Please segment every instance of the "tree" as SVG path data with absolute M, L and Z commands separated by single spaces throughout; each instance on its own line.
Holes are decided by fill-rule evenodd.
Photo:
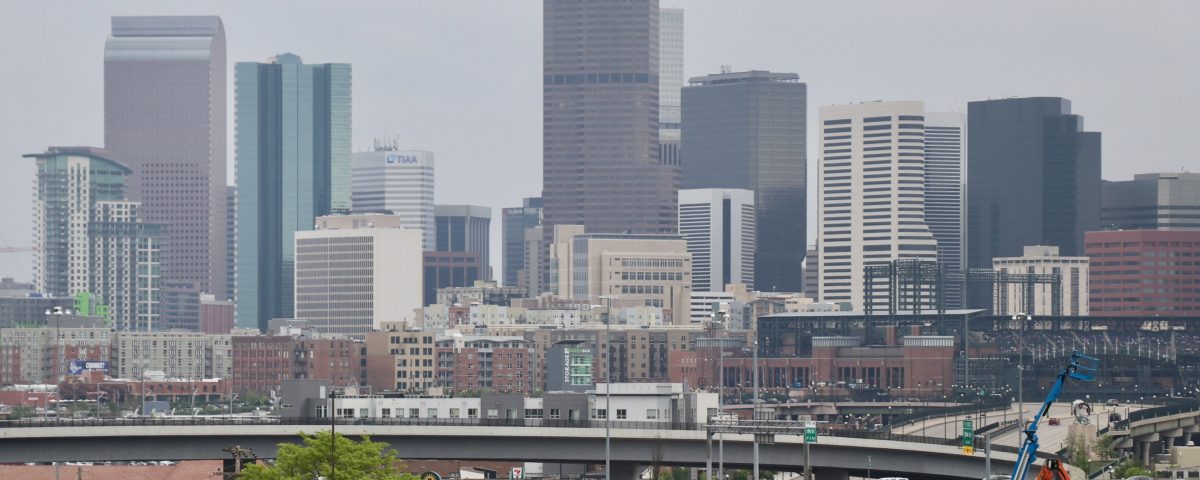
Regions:
M 34 410 L 30 407 L 22 405 L 14 406 L 11 410 L 11 412 L 8 418 L 12 420 L 17 420 L 31 417 L 35 416 Z
M 339 434 L 334 438 L 330 432 L 318 432 L 311 435 L 300 433 L 303 445 L 292 443 L 280 443 L 276 461 L 270 466 L 256 464 L 247 466 L 241 478 L 249 480 L 311 480 L 315 478 L 335 478 L 339 480 L 418 480 L 418 476 L 402 471 L 406 467 L 398 460 L 396 450 L 385 450 L 386 444 L 372 441 L 366 436 L 360 442 L 355 442 Z M 336 469 L 331 476 L 330 456 L 336 450 Z
M 1136 461 L 1132 459 L 1127 459 L 1114 467 L 1113 472 L 1114 478 L 1128 478 L 1134 476 L 1148 476 L 1153 477 L 1155 474 L 1141 465 Z
M 1083 435 L 1077 433 L 1068 435 L 1065 444 L 1066 455 L 1068 463 L 1079 468 L 1085 472 L 1090 472 L 1090 452 L 1089 443 Z
M 1098 438 L 1094 444 L 1093 449 L 1096 456 L 1106 463 L 1117 456 L 1114 446 L 1115 442 L 1115 438 L 1107 434 Z

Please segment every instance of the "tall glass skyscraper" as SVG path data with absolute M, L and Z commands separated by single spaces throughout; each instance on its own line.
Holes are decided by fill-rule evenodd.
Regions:
M 970 267 L 991 268 L 993 257 L 1020 257 L 1025 246 L 1040 245 L 1057 246 L 1062 256 L 1084 256 L 1084 233 L 1099 228 L 1101 177 L 1101 133 L 1084 131 L 1083 116 L 1072 114 L 1070 100 L 1056 97 L 1032 97 L 969 102 L 968 109 L 967 227 L 968 263 Z M 990 308 L 990 299 L 981 292 L 971 298 L 972 307 Z
M 105 47 L 104 74 L 105 147 L 110 157 L 131 169 L 128 185 L 129 200 L 141 202 L 144 220 L 165 226 L 162 251 L 164 279 L 187 290 L 192 297 L 203 291 L 223 295 L 226 291 L 226 191 L 226 49 L 222 21 L 215 16 L 112 17 L 112 30 Z M 168 323 L 196 324 L 199 318 L 167 319 Z
M 545 0 L 543 31 L 543 178 L 544 222 L 548 225 L 581 224 L 590 232 L 674 233 L 676 226 L 676 166 L 661 164 L 659 154 L 659 6 L 657 0 L 590 1 L 564 0 Z
M 806 250 L 806 163 L 807 87 L 796 74 L 752 71 L 716 74 L 692 78 L 682 94 L 683 189 L 731 188 L 755 191 L 757 235 L 755 249 L 754 285 L 758 290 L 796 292 L 802 291 L 802 266 Z
M 269 319 L 293 317 L 294 237 L 296 232 L 312 230 L 316 217 L 336 212 L 348 212 L 350 207 L 351 66 L 347 64 L 304 64 L 299 56 L 288 53 L 279 55 L 266 63 L 240 62 L 235 66 L 237 211 L 237 323 L 239 327 L 264 329 Z

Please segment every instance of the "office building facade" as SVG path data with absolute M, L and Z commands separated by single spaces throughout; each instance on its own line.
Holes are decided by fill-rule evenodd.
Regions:
M 960 113 L 944 112 L 925 112 L 925 221 L 937 244 L 937 261 L 944 270 L 950 272 L 962 271 L 965 262 L 964 250 L 965 238 L 965 164 L 966 116 Z M 945 307 L 952 309 L 962 308 L 962 298 L 961 285 L 951 281 L 945 287 Z
M 160 297 L 161 283 L 159 226 L 143 222 L 141 204 L 125 200 L 125 180 L 131 172 L 126 166 L 96 154 L 100 151 L 87 147 L 52 147 L 46 152 L 25 156 L 35 159 L 37 168 L 34 207 L 34 229 L 35 245 L 34 286 L 37 291 L 53 296 L 94 295 L 103 306 L 100 314 L 112 322 L 115 329 L 125 331 L 148 331 L 160 327 Z
M 886 264 L 897 259 L 936 260 L 936 242 L 925 221 L 925 137 L 924 106 L 922 102 L 899 101 L 827 106 L 820 107 L 821 135 L 820 151 L 822 158 L 818 168 L 818 243 L 820 247 L 820 299 L 824 302 L 850 302 L 854 309 L 863 309 L 867 301 L 886 309 L 886 285 L 881 284 L 873 290 L 881 293 L 874 298 L 866 299 L 864 266 Z
M 519 286 L 529 273 L 525 268 L 525 238 L 526 230 L 539 226 L 542 218 L 542 203 L 541 198 L 524 198 L 522 207 L 506 208 L 502 211 L 502 231 L 503 239 L 502 248 L 503 252 L 502 265 L 503 284 L 507 286 Z
M 753 191 L 738 189 L 684 189 L 679 191 L 679 233 L 687 243 L 687 250 L 692 254 L 692 292 L 722 292 L 730 284 L 742 284 L 753 291 L 754 284 L 756 216 Z
M 659 36 L 659 158 L 661 163 L 676 167 L 675 171 L 678 176 L 682 159 L 680 122 L 681 124 L 681 93 L 684 77 L 683 67 L 684 61 L 684 10 L 677 8 L 660 8 Z
M 1200 231 L 1125 230 L 1087 232 L 1085 245 L 1092 277 L 1090 284 L 1089 309 L 1094 315 L 1115 316 L 1177 316 L 1200 317 Z
M 672 235 L 606 234 L 577 234 L 565 239 L 556 239 L 556 243 L 564 243 L 554 249 L 559 295 L 592 302 L 597 305 L 608 302 L 614 307 L 646 306 L 670 309 L 673 324 L 686 324 L 690 322 L 690 295 L 692 283 L 692 257 L 683 238 Z
M 539 226 L 524 230 L 524 248 L 523 269 L 519 278 L 519 286 L 526 292 L 526 296 L 532 298 L 548 291 L 549 286 L 547 282 L 548 277 L 547 256 L 548 250 L 543 227 Z
M 338 336 L 361 340 L 369 332 L 380 329 L 384 323 L 413 322 L 416 310 L 422 306 L 421 238 L 418 231 L 400 228 L 400 219 L 389 215 L 334 215 L 317 218 L 315 230 L 295 233 L 296 271 L 294 319 L 307 321 L 314 331 L 324 336 Z
M 677 167 L 660 163 L 659 120 L 659 5 L 657 0 L 582 2 L 571 0 L 544 0 L 543 5 L 543 177 L 544 221 L 547 225 L 582 224 L 591 232 L 673 233 L 676 226 Z
M 437 301 L 437 293 L 439 289 L 455 287 L 467 287 L 482 279 L 483 271 L 487 268 L 483 265 L 481 256 L 478 252 L 464 251 L 428 251 L 423 253 L 422 264 L 423 272 L 422 305 L 435 305 Z
M 1056 97 L 1033 97 L 970 102 L 968 106 L 967 157 L 967 254 L 969 267 L 991 268 L 993 258 L 1020 256 L 1025 245 L 1056 245 L 1064 256 L 1082 256 L 1084 232 L 1098 229 L 1100 203 L 1101 133 L 1084 131 L 1083 117 L 1072 113 L 1070 100 Z
M 315 218 L 335 212 L 347 212 L 350 207 L 350 179 L 351 67 L 347 64 L 304 64 L 299 56 L 285 52 L 264 63 L 241 62 L 236 65 L 236 149 L 238 196 L 237 228 L 238 284 L 237 320 L 240 327 L 265 329 L 270 318 L 293 318 L 294 242 L 296 232 L 312 230 Z
M 1058 247 L 1050 246 L 1026 246 L 1021 257 L 998 257 L 993 259 L 993 268 L 997 273 L 1046 275 L 1057 274 L 1061 279 L 1059 286 L 1061 315 L 1078 316 L 1085 316 L 1089 314 L 1089 259 L 1085 256 L 1060 256 Z M 993 314 L 998 315 L 1008 315 L 1022 313 L 1033 315 L 1053 315 L 1053 291 L 1055 285 L 1042 283 L 1031 286 L 1015 284 L 1006 284 L 998 287 L 996 296 L 993 300 Z M 1034 297 L 1030 303 L 1026 297 L 1031 291 Z M 1033 305 L 1033 312 L 1026 311 L 1026 305 Z
M 802 267 L 806 244 L 806 174 L 807 88 L 795 73 L 750 72 L 716 74 L 692 78 L 682 92 L 682 147 L 687 158 L 683 168 L 683 189 L 731 188 L 755 191 L 758 233 L 756 239 L 755 287 L 764 291 L 802 291 Z
M 1102 181 L 1101 228 L 1108 230 L 1200 230 L 1200 174 L 1185 172 L 1137 174 L 1132 181 Z
M 419 230 L 422 234 L 423 249 L 427 251 L 436 249 L 434 189 L 435 161 L 433 152 L 415 150 L 378 149 L 370 152 L 357 152 L 353 154 L 353 175 L 352 198 L 353 211 L 357 213 L 379 212 L 392 214 L 400 217 L 404 228 Z
M 437 243 L 436 250 L 442 252 L 473 252 L 479 254 L 482 269 L 480 273 L 482 279 L 490 279 L 490 229 L 491 211 L 488 207 L 472 205 L 436 205 L 435 210 L 435 218 Z
M 164 280 L 187 287 L 196 297 L 201 292 L 225 294 L 227 281 L 225 241 L 226 235 L 226 53 L 224 29 L 219 16 L 148 16 L 140 17 L 112 17 L 112 32 L 106 43 L 104 61 L 104 101 L 105 147 L 111 158 L 131 169 L 128 200 L 142 203 L 143 221 L 164 225 L 162 252 L 162 273 Z M 166 319 L 168 323 L 194 324 L 198 319 Z

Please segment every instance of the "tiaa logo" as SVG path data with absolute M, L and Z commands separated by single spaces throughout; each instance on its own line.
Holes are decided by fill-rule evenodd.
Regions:
M 402 165 L 417 164 L 418 160 L 417 156 L 413 155 L 409 155 L 389 154 L 386 158 L 386 163 L 390 165 L 391 164 L 398 164 Z

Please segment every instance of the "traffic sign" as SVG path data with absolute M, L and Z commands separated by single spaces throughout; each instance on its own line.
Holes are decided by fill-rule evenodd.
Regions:
M 510 474 L 510 479 L 524 479 L 523 471 L 523 467 L 512 467 Z
M 805 424 L 804 439 L 805 443 L 817 443 L 817 432 L 815 423 L 810 422 Z
M 965 448 L 973 448 L 974 444 L 973 421 L 968 419 L 969 420 L 963 420 L 962 433 L 962 446 Z

